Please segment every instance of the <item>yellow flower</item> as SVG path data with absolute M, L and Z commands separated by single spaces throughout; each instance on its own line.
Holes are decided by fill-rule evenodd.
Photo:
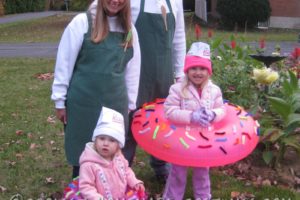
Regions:
M 278 73 L 274 71 L 272 71 L 266 78 L 265 80 L 267 84 L 270 84 L 276 81 L 279 77 Z
M 269 68 L 263 67 L 265 68 L 259 69 L 254 69 L 253 72 L 253 79 L 257 82 L 259 83 L 268 85 L 272 83 L 278 79 L 279 77 L 278 73 Z

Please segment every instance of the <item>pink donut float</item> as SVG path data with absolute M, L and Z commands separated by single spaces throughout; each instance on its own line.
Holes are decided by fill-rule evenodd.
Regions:
M 164 118 L 164 114 L 163 107 L 164 99 L 157 99 L 155 102 L 146 104 L 134 114 L 132 125 L 132 131 L 135 139 L 140 147 L 150 154 L 162 160 L 179 165 L 199 167 L 206 167 L 221 166 L 239 161 L 251 153 L 255 148 L 259 140 L 259 123 L 252 118 L 250 114 L 246 112 L 240 107 L 229 103 L 225 103 L 226 111 L 226 116 L 220 121 L 212 124 L 207 128 L 196 126 L 188 126 L 171 123 Z

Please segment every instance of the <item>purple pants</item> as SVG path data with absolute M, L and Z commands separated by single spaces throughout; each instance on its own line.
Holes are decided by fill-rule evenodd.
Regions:
M 182 200 L 184 196 L 186 184 L 187 175 L 187 171 L 188 167 L 184 166 L 181 166 L 172 164 L 170 170 L 163 196 L 163 199 Z M 192 180 L 193 182 L 193 187 L 194 199 L 201 200 L 207 200 L 211 199 L 210 182 L 209 172 L 209 168 L 197 167 L 196 168 L 192 168 L 193 170 Z

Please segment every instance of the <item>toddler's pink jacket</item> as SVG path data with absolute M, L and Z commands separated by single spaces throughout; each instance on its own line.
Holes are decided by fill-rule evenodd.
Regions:
M 215 112 L 216 116 L 213 122 L 220 121 L 225 115 L 225 107 L 223 103 L 222 93 L 219 87 L 209 80 L 202 90 L 201 99 L 196 88 L 190 83 L 187 86 L 184 92 L 182 91 L 183 85 L 185 80 L 179 82 L 174 84 L 170 87 L 169 94 L 164 104 L 164 109 L 166 117 L 171 121 L 178 123 L 185 124 L 191 124 L 191 116 L 192 112 L 201 107 L 206 107 L 204 108 L 210 109 Z
M 120 151 L 116 154 L 111 162 L 106 160 L 99 155 L 95 150 L 92 142 L 86 144 L 85 150 L 83 152 L 80 158 L 80 166 L 79 185 L 79 189 L 84 198 L 90 200 L 109 199 L 110 194 L 113 199 L 122 199 L 124 198 L 127 186 L 133 188 L 137 184 L 143 182 L 136 178 L 134 173 L 130 167 L 129 169 L 128 163 Z

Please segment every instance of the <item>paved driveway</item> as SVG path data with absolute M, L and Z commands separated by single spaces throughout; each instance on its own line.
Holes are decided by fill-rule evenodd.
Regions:
M 55 58 L 57 50 L 58 44 L 56 43 L 20 43 L 16 44 L 4 43 L 0 43 L 0 58 L 3 57 L 36 57 Z M 60 14 L 70 14 L 75 15 L 71 12 L 57 11 L 47 11 L 45 12 L 37 12 L 17 14 L 0 17 L 0 24 L 13 22 L 17 21 L 21 21 L 39 18 L 46 17 L 53 15 Z M 297 42 L 297 38 L 295 38 L 295 41 L 287 42 L 272 42 L 266 41 L 266 53 L 271 54 L 274 50 L 277 43 L 281 46 L 281 53 L 284 55 L 289 55 L 293 51 L 295 47 L 300 47 L 300 43 Z M 258 47 L 258 43 L 252 42 L 248 44 L 254 47 L 252 48 Z
M 3 57 L 1 58 L 8 57 L 6 58 L 13 57 L 38 57 L 51 58 L 55 58 L 57 51 L 58 44 L 56 43 L 21 43 L 16 44 L 4 43 L 0 43 L 0 58 Z
M 1 16 L 0 19 L 0 24 L 15 22 L 27 20 L 36 19 L 44 17 L 52 16 L 53 15 L 65 13 L 62 11 L 46 11 L 44 12 L 32 12 L 26 13 L 16 14 Z

